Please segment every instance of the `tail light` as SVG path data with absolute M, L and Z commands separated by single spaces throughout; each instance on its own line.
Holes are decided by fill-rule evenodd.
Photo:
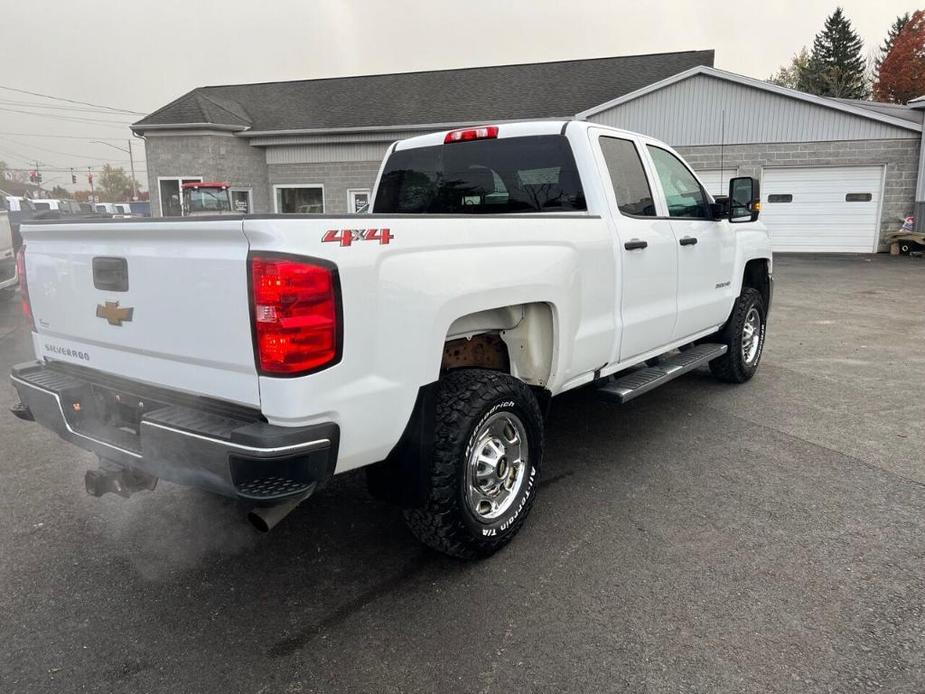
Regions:
M 499 130 L 497 126 L 483 126 L 481 127 L 449 131 L 445 137 L 444 144 L 467 141 L 486 139 L 493 139 L 497 138 Z
M 336 364 L 341 355 L 342 318 L 339 297 L 339 283 L 335 267 L 325 261 L 280 255 L 254 255 L 249 258 L 251 302 L 256 358 L 259 371 L 265 375 L 286 376 L 299 376 Z
M 31 308 L 31 304 L 28 291 L 25 262 L 25 246 L 22 246 L 17 253 L 16 258 L 16 267 L 19 280 L 19 286 L 22 304 L 22 310 L 24 315 L 32 324 L 34 329 L 34 317 Z

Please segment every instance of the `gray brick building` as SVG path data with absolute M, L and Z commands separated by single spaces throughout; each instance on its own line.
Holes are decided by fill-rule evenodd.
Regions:
M 253 213 L 348 213 L 368 201 L 379 164 L 391 142 L 413 135 L 465 125 L 542 118 L 579 118 L 656 136 L 681 150 L 712 194 L 721 194 L 733 175 L 751 175 L 762 180 L 763 219 L 769 227 L 776 250 L 871 252 L 882 247 L 882 237 L 923 204 L 922 104 L 900 106 L 817 97 L 712 68 L 712 50 L 358 77 L 196 88 L 135 124 L 132 129 L 145 138 L 153 214 L 179 214 L 181 182 L 191 180 L 218 180 L 230 183 L 237 208 Z

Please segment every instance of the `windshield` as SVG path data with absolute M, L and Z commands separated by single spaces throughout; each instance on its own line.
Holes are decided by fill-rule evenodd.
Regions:
M 483 140 L 400 150 L 390 156 L 382 175 L 374 205 L 375 213 L 501 213 L 585 211 L 586 204 L 575 162 L 567 139 L 559 134 Z
M 203 212 L 212 212 L 217 213 L 230 211 L 230 206 L 228 193 L 227 189 L 209 188 L 201 188 L 197 189 L 188 189 L 184 191 L 184 196 L 185 208 L 188 213 Z

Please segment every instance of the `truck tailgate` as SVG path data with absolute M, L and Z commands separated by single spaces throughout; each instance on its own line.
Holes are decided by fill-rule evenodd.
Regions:
M 41 356 L 192 394 L 259 406 L 259 393 L 250 326 L 247 273 L 248 244 L 239 218 L 191 223 L 178 221 L 36 225 L 22 228 L 26 250 L 26 272 L 36 331 L 36 350 Z

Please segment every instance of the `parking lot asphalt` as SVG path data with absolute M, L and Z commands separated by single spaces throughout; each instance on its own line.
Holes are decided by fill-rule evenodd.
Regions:
M 739 692 L 925 692 L 925 310 L 925 261 L 905 257 L 781 256 L 775 260 L 776 293 L 762 367 L 749 384 L 729 387 L 698 371 L 623 407 L 601 403 L 589 389 L 556 399 L 547 426 L 548 445 L 537 505 L 520 535 L 506 550 L 480 563 L 462 563 L 424 550 L 406 533 L 399 512 L 367 496 L 362 473 L 339 477 L 267 536 L 255 533 L 232 502 L 166 483 L 129 499 L 88 497 L 83 490 L 83 474 L 96 460 L 39 427 L 5 414 L 15 397 L 11 386 L 0 387 L 0 692 L 483 692 L 522 691 Z M 31 347 L 15 302 L 0 305 L 0 373 L 31 357 Z

